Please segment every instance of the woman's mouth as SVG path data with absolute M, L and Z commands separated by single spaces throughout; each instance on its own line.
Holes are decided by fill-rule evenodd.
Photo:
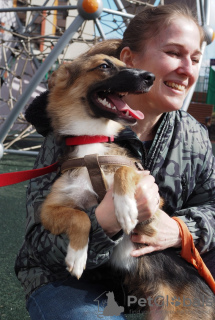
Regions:
M 165 85 L 181 92 L 183 92 L 185 89 L 186 88 L 185 85 L 183 85 L 173 82 L 168 81 L 164 82 Z

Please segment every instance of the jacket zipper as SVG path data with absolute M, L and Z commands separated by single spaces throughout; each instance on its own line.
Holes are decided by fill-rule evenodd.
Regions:
M 147 164 L 148 160 L 147 162 L 148 153 L 144 145 L 142 144 L 143 151 L 142 155 L 143 153 L 142 161 L 144 170 L 148 169 L 147 166 L 148 168 Z

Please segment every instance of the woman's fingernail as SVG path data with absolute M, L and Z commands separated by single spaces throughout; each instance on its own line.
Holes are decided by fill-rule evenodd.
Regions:
M 135 256 L 139 255 L 138 254 L 137 255 L 138 251 L 132 251 L 131 254 L 131 256 L 135 257 Z

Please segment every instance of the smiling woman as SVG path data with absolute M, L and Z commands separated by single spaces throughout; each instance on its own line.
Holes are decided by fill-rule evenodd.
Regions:
M 128 257 L 140 257 L 137 261 L 144 261 L 146 268 L 141 270 L 135 279 L 135 272 L 123 287 L 124 273 L 114 272 L 109 263 L 116 246 L 123 243 L 123 234 L 121 222 L 117 220 L 113 198 L 114 193 L 111 184 L 103 200 L 85 211 L 90 221 L 90 230 L 86 268 L 78 282 L 66 271 L 65 260 L 69 240 L 64 233 L 55 236 L 41 226 L 40 216 L 42 205 L 53 184 L 60 177 L 53 173 L 41 179 L 35 179 L 30 182 L 27 195 L 27 224 L 25 240 L 16 260 L 16 273 L 26 292 L 28 310 L 32 320 L 44 319 L 49 320 L 84 319 L 93 320 L 98 308 L 96 298 L 106 291 L 113 291 L 117 302 L 125 307 L 127 312 L 131 311 L 126 304 L 126 296 L 148 282 L 148 292 L 154 292 L 161 289 L 164 297 L 170 285 L 177 291 L 177 298 L 184 289 L 185 299 L 190 297 L 188 279 L 195 288 L 195 295 L 200 297 L 203 291 L 214 304 L 214 296 L 212 292 L 193 266 L 188 265 L 190 272 L 182 272 L 180 252 L 184 242 L 177 223 L 174 216 L 186 224 L 188 234 L 192 236 L 195 245 L 214 277 L 215 274 L 215 161 L 206 129 L 186 112 L 180 110 L 184 99 L 198 75 L 200 50 L 204 35 L 196 20 L 185 6 L 174 4 L 155 7 L 147 7 L 132 19 L 126 30 L 122 40 L 110 40 L 99 43 L 86 54 L 83 65 L 94 54 L 105 54 L 119 58 L 129 67 L 143 69 L 155 75 L 155 81 L 150 91 L 143 94 L 127 94 L 134 83 L 123 77 L 124 86 L 121 90 L 119 81 L 114 82 L 118 88 L 109 93 L 109 87 L 102 88 L 100 81 L 92 90 L 96 90 L 96 101 L 93 107 L 107 109 L 107 115 L 115 112 L 114 106 L 125 113 L 124 116 L 134 118 L 132 122 L 132 131 L 129 123 L 115 138 L 114 143 L 126 149 L 140 161 L 145 170 L 141 172 L 135 192 L 135 205 L 138 223 L 128 238 L 138 245 L 126 253 Z M 181 307 L 168 314 L 168 310 L 152 304 L 149 308 L 149 319 L 163 319 L 180 320 L 182 313 L 187 320 L 215 319 L 215 307 L 207 306 L 189 309 Z M 42 167 L 57 161 L 64 149 L 64 142 L 56 140 L 51 127 L 37 158 L 35 167 Z M 74 93 L 67 88 L 69 96 L 68 102 L 64 93 L 59 95 L 59 102 L 52 96 L 57 110 L 67 103 L 68 117 L 64 116 L 66 123 L 71 116 L 70 107 L 75 100 Z M 172 252 L 175 259 L 165 270 L 156 258 L 160 254 L 166 257 Z M 139 226 L 146 225 L 150 221 L 156 221 L 156 233 L 141 233 Z M 85 72 L 77 91 L 82 96 L 89 74 Z M 108 63 L 102 60 L 99 66 L 99 74 L 111 69 Z M 95 113 L 93 126 L 86 128 L 88 134 L 94 136 L 96 129 L 96 118 Z M 125 201 L 119 202 L 116 212 L 124 212 L 126 207 Z M 161 196 L 164 200 L 164 204 L 157 219 L 156 214 Z M 87 144 L 82 149 L 89 154 L 95 149 Z M 147 262 L 149 252 L 154 259 L 154 263 L 149 266 Z M 77 200 L 82 190 L 75 188 Z M 114 259 L 124 256 L 124 249 Z M 62 86 L 65 75 L 57 85 Z M 142 298 L 151 299 L 151 293 Z M 117 319 L 126 319 L 122 313 Z M 130 186 L 129 182 L 124 184 L 124 189 Z M 163 281 L 163 271 L 168 280 Z M 112 143 L 107 149 L 114 149 Z M 104 146 L 100 145 L 99 150 L 103 150 Z M 121 61 L 117 65 L 124 65 Z
M 203 39 L 198 26 L 191 16 L 188 16 L 189 11 L 186 11 L 188 15 L 174 14 L 174 19 L 163 16 L 163 20 L 159 30 L 153 37 L 149 39 L 141 31 L 138 39 L 139 43 L 139 50 L 137 46 L 134 51 L 126 39 L 131 39 L 132 26 L 126 30 L 124 37 L 124 46 L 121 51 L 120 57 L 128 66 L 147 70 L 155 74 L 156 78 L 153 86 L 148 94 L 140 96 L 129 96 L 125 98 L 128 103 L 138 107 L 144 114 L 145 118 L 152 123 L 156 123 L 163 113 L 180 109 L 189 90 L 197 79 L 199 70 L 198 64 L 201 54 L 200 48 Z M 142 122 L 140 126 L 133 129 L 144 141 L 152 138 L 143 135 Z M 131 25 L 137 23 L 136 19 L 138 19 L 140 29 L 140 17 L 136 17 L 132 20 Z M 145 40 L 140 41 L 141 37 Z

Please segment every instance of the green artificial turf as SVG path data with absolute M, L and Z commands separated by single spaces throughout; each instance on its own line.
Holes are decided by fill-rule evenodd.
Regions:
M 1 247 L 0 254 L 0 320 L 26 320 L 30 318 L 25 308 L 25 301 L 24 292 L 19 282 L 16 277 L 14 270 L 14 264 L 17 252 L 21 246 L 24 237 L 25 221 L 25 199 L 26 189 L 28 182 L 22 182 L 22 183 L 0 188 L 0 243 Z M 29 156 L 15 155 L 4 155 L 0 162 L 0 173 L 7 172 L 11 172 L 31 169 L 35 160 L 35 158 Z

